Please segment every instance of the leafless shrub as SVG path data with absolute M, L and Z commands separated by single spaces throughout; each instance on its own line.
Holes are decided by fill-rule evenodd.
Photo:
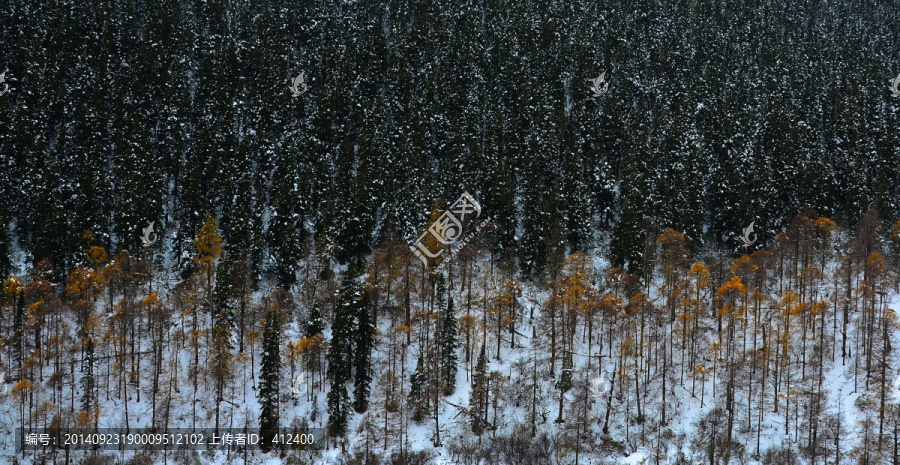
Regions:
M 767 450 L 764 454 L 762 460 L 762 465 L 793 465 L 799 462 L 796 452 L 789 448 L 774 447 Z
M 430 460 L 434 457 L 433 453 L 426 451 L 417 451 L 413 452 L 407 452 L 404 454 L 395 451 L 388 460 L 382 463 L 386 465 L 427 465 Z

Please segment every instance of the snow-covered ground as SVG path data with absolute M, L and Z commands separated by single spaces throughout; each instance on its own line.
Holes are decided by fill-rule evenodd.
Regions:
M 713 398 L 715 375 L 690 390 L 691 381 L 667 384 L 667 424 L 658 426 L 663 404 L 658 394 L 649 396 L 643 406 L 644 423 L 635 421 L 634 399 L 623 398 L 618 382 L 614 390 L 609 435 L 602 432 L 608 397 L 592 398 L 583 426 L 589 430 L 578 453 L 578 464 L 651 464 L 709 463 L 692 443 L 698 441 L 698 423 L 717 405 L 722 406 L 722 379 Z M 564 397 L 566 422 L 562 424 L 553 421 L 559 415 L 556 382 L 547 372 L 546 328 L 541 326 L 542 308 L 549 294 L 533 284 L 524 284 L 520 302 L 525 306 L 515 349 L 505 340 L 496 359 L 496 341 L 488 330 L 488 372 L 496 373 L 500 397 L 488 412 L 498 429 L 484 432 L 484 444 L 506 436 L 521 434 L 520 426 L 529 425 L 530 371 L 521 369 L 538 360 L 537 436 L 545 435 L 553 441 L 562 441 L 561 431 L 579 421 L 568 409 L 579 400 L 578 392 L 589 392 L 589 382 L 599 371 L 595 365 L 600 346 L 589 347 L 581 337 L 576 337 L 573 376 L 575 386 Z M 372 454 L 389 454 L 404 451 L 425 451 L 432 464 L 465 464 L 453 446 L 474 439 L 465 410 L 470 404 L 471 371 L 461 355 L 455 392 L 441 401 L 439 408 L 441 445 L 436 445 L 435 422 L 428 418 L 418 424 L 409 420 L 403 444 L 398 443 L 400 415 L 391 413 L 386 452 L 383 435 L 369 436 L 362 427 L 365 418 L 380 427 L 385 421 L 384 403 L 378 395 L 378 377 L 388 368 L 386 336 L 393 328 L 386 317 L 379 319 L 379 343 L 376 347 L 372 405 L 366 415 L 351 414 L 350 433 L 342 447 L 331 442 L 324 451 L 300 453 L 298 460 L 255 452 L 247 457 L 249 463 L 270 464 L 292 463 L 341 464 L 371 443 Z M 857 405 L 865 390 L 853 376 L 857 354 L 842 361 L 839 353 L 834 364 L 827 358 L 822 387 L 826 395 L 823 414 L 837 415 L 844 429 L 841 434 L 842 463 L 850 463 L 852 449 L 860 447 L 865 414 Z M 249 354 L 235 361 L 234 380 L 222 405 L 222 427 L 257 427 L 260 409 L 256 394 L 259 387 L 258 369 L 250 366 Z M 795 422 L 796 410 L 774 412 L 770 407 L 764 412 L 761 431 L 750 430 L 740 423 L 735 425 L 735 440 L 745 446 L 744 459 L 731 462 L 751 465 L 764 463 L 754 458 L 758 435 L 760 453 L 779 446 L 797 451 L 805 445 L 796 441 L 796 427 L 793 422 L 785 436 L 785 421 Z M 281 425 L 305 424 L 313 428 L 326 427 L 326 392 L 315 389 L 311 400 L 291 398 L 289 364 L 284 360 Z M 186 372 L 193 363 L 190 345 L 172 342 L 166 348 L 167 354 L 178 358 L 177 381 L 164 377 L 162 385 L 171 381 L 178 384 L 169 427 L 192 427 L 193 389 Z M 15 451 L 14 436 L 24 408 L 21 395 L 11 392 L 0 398 L 0 463 L 37 463 L 34 455 Z M 150 369 L 141 374 L 141 401 L 129 387 L 128 426 L 133 429 L 151 425 Z M 47 426 L 57 409 L 46 381 L 54 367 L 44 365 L 45 383 L 35 382 L 27 402 L 37 402 L 42 413 L 35 415 L 33 427 Z M 101 387 L 99 428 L 125 428 L 125 405 Z M 211 427 L 215 410 L 209 388 L 201 381 L 196 404 L 196 427 Z M 243 462 L 245 455 L 221 450 L 189 453 L 201 463 L 220 464 Z M 283 342 L 300 340 L 307 309 L 301 308 L 283 335 Z M 404 392 L 408 392 L 409 375 L 416 367 L 415 344 L 407 350 Z M 576 463 L 570 450 L 564 454 L 551 450 L 552 463 Z M 603 371 L 615 374 L 615 357 L 602 350 Z M 651 372 L 649 392 L 660 392 L 661 384 L 658 371 Z M 63 387 L 62 404 L 79 403 L 79 398 L 72 399 L 70 387 Z M 171 453 L 153 455 L 154 463 L 163 463 L 179 456 Z M 113 460 L 128 460 L 134 453 L 104 452 Z M 892 292 L 887 308 L 898 308 L 900 297 Z M 98 383 L 105 383 L 105 364 L 96 375 Z M 176 317 L 172 335 L 187 324 Z M 734 402 L 746 409 L 747 399 L 740 393 Z M 459 303 L 466 297 L 459 289 L 454 296 Z M 261 354 L 257 346 L 253 361 L 258 365 Z M 594 264 L 602 270 L 608 265 L 597 259 Z M 589 372 L 587 353 L 595 356 Z M 201 366 L 208 366 L 205 353 L 201 354 Z M 671 335 L 672 327 L 665 327 L 660 334 Z M 708 332 L 703 345 L 710 342 L 714 332 Z M 621 334 L 612 335 L 618 349 Z M 669 369 L 670 382 L 679 378 Z M 75 379 L 80 379 L 80 370 L 76 363 Z M 679 353 L 674 356 L 676 365 L 681 362 Z M 530 338 L 534 328 L 539 340 Z M 855 334 L 855 324 L 850 324 L 850 333 Z M 800 457 L 797 465 L 809 463 Z M 65 459 L 61 452 L 55 459 Z

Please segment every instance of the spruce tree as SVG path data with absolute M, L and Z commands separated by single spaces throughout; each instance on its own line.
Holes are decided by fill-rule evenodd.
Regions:
M 416 422 L 420 422 L 423 420 L 426 400 L 425 397 L 425 389 L 426 377 L 424 373 L 423 358 L 420 353 L 415 370 L 410 376 L 410 387 L 409 398 L 413 411 L 411 418 Z
M 261 406 L 260 417 L 260 447 L 265 453 L 271 449 L 273 437 L 278 433 L 280 416 L 278 394 L 281 368 L 280 347 L 280 317 L 277 309 L 270 309 L 267 313 L 263 335 L 263 352 L 260 371 L 260 379 L 259 402 Z
M 374 198 L 367 176 L 367 170 L 368 164 L 357 161 L 359 165 L 355 178 L 339 179 L 338 183 L 350 183 L 345 187 L 336 192 L 338 208 L 342 214 L 338 234 L 338 242 L 341 247 L 338 251 L 337 256 L 341 263 L 348 262 L 353 266 L 360 266 L 371 251 L 370 244 L 372 235 L 375 225 L 375 219 L 373 203 Z M 345 149 L 336 157 L 340 172 L 354 172 L 352 168 L 347 171 L 341 165 L 356 158 L 354 154 L 347 153 L 351 149 Z
M 565 164 L 565 178 L 570 181 L 562 183 L 560 196 L 565 209 L 564 216 L 567 242 L 570 250 L 575 251 L 586 251 L 592 239 L 591 210 L 590 204 L 591 198 L 590 191 L 583 178 L 582 160 L 573 154 L 569 154 Z
M 226 348 L 233 349 L 232 335 L 235 327 L 234 302 L 236 296 L 235 283 L 237 277 L 233 255 L 229 252 L 225 252 L 215 278 L 215 285 L 213 301 L 213 319 L 214 337 L 221 338 Z
M 346 272 L 343 279 L 338 303 L 334 311 L 334 319 L 332 327 L 332 337 L 327 356 L 328 365 L 327 370 L 327 376 L 331 384 L 331 389 L 327 395 L 327 408 L 329 416 L 328 425 L 328 434 L 334 438 L 346 435 L 349 418 L 350 403 L 346 385 L 352 376 L 352 372 L 354 324 L 354 316 L 359 310 L 363 294 L 362 286 L 355 280 L 354 273 Z
M 451 296 L 447 307 L 445 311 L 441 327 L 441 342 L 443 394 L 447 396 L 454 394 L 456 383 L 456 376 L 458 368 L 458 358 L 457 351 L 459 346 L 458 335 L 458 326 L 454 309 L 454 302 Z
M 573 387 L 573 378 L 572 374 L 573 368 L 573 362 L 572 351 L 564 349 L 561 375 L 556 387 L 559 389 L 559 413 L 555 423 L 564 423 L 563 414 L 563 407 L 564 395 Z
M 434 303 L 437 308 L 441 310 L 445 309 L 446 303 L 446 283 L 444 275 L 440 274 L 437 279 L 436 286 L 435 299 Z
M 25 358 L 24 355 L 25 344 L 24 335 L 26 316 L 24 295 L 24 291 L 20 291 L 18 295 L 13 321 L 13 335 L 12 339 L 13 353 L 11 368 L 15 376 L 19 377 L 19 371 L 23 366 Z
M 493 222 L 498 225 L 498 238 L 496 246 L 501 250 L 516 247 L 516 232 L 518 225 L 515 198 L 516 181 L 514 177 L 516 172 L 509 167 L 509 163 L 502 160 L 492 160 L 489 170 L 491 182 L 486 187 L 484 207 L 492 212 Z
M 616 224 L 612 234 L 609 253 L 610 262 L 615 266 L 627 268 L 629 273 L 642 275 L 642 248 L 644 240 L 644 234 L 640 224 L 641 214 L 626 202 L 623 206 L 622 216 Z
M 12 269 L 10 234 L 8 230 L 8 221 L 4 206 L 0 205 L 0 277 L 5 277 L 9 275 Z
M 326 398 L 328 417 L 327 430 L 330 437 L 341 437 L 346 435 L 349 419 L 349 411 L 350 401 L 348 392 L 345 384 L 342 383 L 338 385 L 333 384 Z
M 546 263 L 547 255 L 545 239 L 550 222 L 549 196 L 548 187 L 543 181 L 545 172 L 542 168 L 542 163 L 537 142 L 532 139 L 524 156 L 527 161 L 523 186 L 522 233 L 517 243 L 517 251 L 523 276 L 530 278 L 538 275 Z
M 267 232 L 269 241 L 270 252 L 274 262 L 274 271 L 279 285 L 287 289 L 296 282 L 296 273 L 301 255 L 302 244 L 305 234 L 303 227 L 304 214 L 300 205 L 306 187 L 302 179 L 287 174 L 281 176 L 277 176 L 272 180 L 269 206 L 270 214 L 270 224 Z M 291 149 L 286 147 L 279 147 L 274 163 L 276 172 L 283 173 L 292 173 L 297 171 L 297 161 Z
M 317 334 L 321 334 L 324 330 L 324 321 L 323 321 L 319 303 L 317 299 L 313 304 L 313 306 L 310 312 L 306 327 L 305 337 L 309 338 Z
M 469 408 L 471 429 L 474 434 L 478 436 L 483 434 L 486 423 L 485 419 L 487 414 L 488 398 L 487 384 L 488 378 L 485 349 L 485 346 L 483 342 L 473 377 Z
M 374 310 L 371 305 L 368 293 L 364 291 L 360 304 L 353 363 L 354 363 L 354 410 L 358 413 L 364 413 L 368 408 L 371 389 L 372 375 L 371 356 L 374 346 L 375 323 L 374 318 Z
M 82 361 L 82 375 L 81 379 L 82 395 L 82 411 L 92 418 L 95 405 L 93 393 L 95 383 L 93 371 L 94 367 L 94 343 L 92 337 L 88 336 L 84 346 L 84 357 Z

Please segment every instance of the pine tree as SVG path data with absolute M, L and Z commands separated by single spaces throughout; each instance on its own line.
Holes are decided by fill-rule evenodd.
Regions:
M 346 435 L 349 418 L 350 403 L 346 385 L 352 376 L 354 346 L 355 322 L 354 315 L 358 314 L 363 294 L 361 286 L 356 280 L 352 272 L 345 272 L 343 280 L 338 303 L 334 311 L 334 320 L 332 326 L 332 339 L 330 343 L 327 358 L 328 363 L 327 376 L 331 383 L 331 389 L 327 395 L 327 409 L 329 414 L 328 427 L 329 436 L 340 437 Z
M 573 385 L 573 378 L 572 374 L 573 368 L 573 363 L 572 350 L 564 350 L 561 375 L 556 387 L 559 389 L 559 413 L 555 423 L 564 423 L 563 414 L 563 402 L 565 393 L 571 389 Z
M 288 174 L 281 176 L 276 176 L 272 181 L 269 207 L 270 213 L 270 224 L 267 232 L 269 241 L 270 252 L 274 262 L 274 270 L 278 282 L 281 287 L 288 288 L 296 282 L 296 273 L 301 255 L 301 248 L 305 235 L 303 227 L 304 216 L 302 204 L 302 200 L 306 186 L 304 180 Z M 295 155 L 290 149 L 279 147 L 274 163 L 276 172 L 283 173 L 293 173 L 298 171 Z
M 281 369 L 280 342 L 281 325 L 279 312 L 277 308 L 270 308 L 266 315 L 263 336 L 263 351 L 260 370 L 260 377 L 259 402 L 261 406 L 260 417 L 260 448 L 266 453 L 271 449 L 273 436 L 278 433 L 280 416 L 279 411 L 279 399 L 278 395 Z
M 627 200 L 622 207 L 622 216 L 616 224 L 613 231 L 610 246 L 609 255 L 610 261 L 614 266 L 627 268 L 628 272 L 638 275 L 642 275 L 644 233 L 641 227 L 641 215 Z
M 371 305 L 368 292 L 364 291 L 360 305 L 355 341 L 354 362 L 355 385 L 354 390 L 354 410 L 358 413 L 363 413 L 368 409 L 372 378 L 372 371 L 371 358 L 374 347 L 375 324 L 374 319 L 374 310 Z
M 452 395 L 455 391 L 456 383 L 456 376 L 458 368 L 458 358 L 457 351 L 459 346 L 458 333 L 458 325 L 454 309 L 454 302 L 451 295 L 447 308 L 445 310 L 440 332 L 441 338 L 441 342 L 443 394 L 446 396 Z
M 350 184 L 336 192 L 338 208 L 341 213 L 342 223 L 339 227 L 338 242 L 342 247 L 339 251 L 338 258 L 343 264 L 346 260 L 353 266 L 360 266 L 371 251 L 370 242 L 375 225 L 374 202 L 378 199 L 373 196 L 367 174 L 369 164 L 358 162 L 357 175 L 353 178 L 341 179 L 337 182 Z M 342 164 L 353 159 L 357 155 L 349 153 L 353 150 L 345 147 L 337 157 L 338 169 L 342 172 L 347 173 L 355 171 L 351 168 L 347 170 Z
M 446 281 L 444 275 L 440 274 L 437 279 L 435 293 L 435 298 L 434 305 L 438 308 L 436 309 L 442 310 L 446 308 L 447 298 L 446 285 Z
M 322 318 L 319 301 L 317 300 L 313 302 L 313 306 L 310 312 L 306 327 L 305 337 L 309 338 L 317 334 L 321 334 L 324 330 L 324 322 Z
M 424 372 L 423 358 L 420 353 L 415 370 L 410 376 L 410 386 L 409 399 L 413 409 L 413 413 L 411 417 L 416 423 L 420 422 L 424 419 L 425 405 L 426 401 L 425 392 L 426 376 Z
M 522 272 L 525 277 L 535 277 L 543 270 L 547 259 L 547 253 L 545 240 L 554 214 L 558 214 L 552 191 L 547 193 L 548 187 L 544 181 L 546 172 L 543 168 L 543 160 L 539 153 L 538 143 L 533 139 L 529 141 L 526 156 L 526 171 L 523 188 L 522 234 L 517 243 L 517 251 Z
M 583 178 L 582 160 L 573 153 L 569 153 L 565 165 L 565 177 L 568 181 L 563 183 L 561 187 L 561 196 L 566 210 L 564 215 L 565 219 L 566 236 L 569 248 L 573 251 L 585 251 L 592 240 L 591 215 L 590 204 L 591 198 L 590 191 Z
M 346 386 L 343 383 L 339 385 L 332 384 L 331 389 L 326 396 L 327 410 L 329 417 L 327 425 L 327 430 L 330 437 L 341 437 L 346 435 L 349 419 L 349 411 L 350 401 Z
M 227 197 L 221 222 L 220 227 L 225 233 L 227 244 L 226 254 L 231 255 L 235 261 L 245 265 L 251 270 L 258 271 L 261 257 L 261 245 L 259 241 L 262 229 L 262 215 L 258 214 L 256 208 L 259 202 L 250 184 L 250 178 L 252 171 L 248 167 L 232 185 L 233 194 Z
M 224 399 L 225 389 L 233 376 L 233 357 L 232 350 L 234 346 L 232 341 L 234 332 L 235 324 L 232 300 L 234 289 L 233 283 L 234 265 L 230 255 L 226 253 L 216 275 L 216 286 L 214 292 L 213 312 L 211 372 L 213 376 L 215 392 L 215 427 L 218 432 L 221 403 Z
M 24 297 L 24 290 L 19 290 L 13 320 L 12 336 L 13 356 L 11 366 L 12 372 L 19 376 L 18 372 L 23 366 L 24 362 L 25 346 L 24 335 L 26 319 L 26 309 Z
M 471 416 L 470 421 L 471 428 L 473 433 L 478 436 L 482 435 L 487 424 L 486 420 L 488 404 L 488 393 L 487 388 L 488 378 L 485 349 L 485 346 L 483 342 L 473 377 L 469 411 Z
M 491 182 L 486 186 L 484 208 L 492 212 L 493 219 L 499 226 L 497 246 L 502 250 L 516 247 L 516 231 L 518 226 L 515 199 L 515 187 L 514 170 L 509 167 L 509 163 L 502 160 L 492 160 L 489 170 Z
M 223 338 L 223 342 L 229 349 L 234 348 L 231 339 L 235 325 L 234 304 L 236 293 L 237 272 L 233 256 L 227 250 L 222 259 L 215 279 L 213 320 L 214 336 Z
M 92 336 L 88 336 L 84 344 L 84 356 L 82 362 L 82 375 L 81 379 L 82 395 L 82 412 L 89 418 L 93 417 L 93 411 L 96 406 L 94 398 L 94 390 L 95 382 L 93 370 L 94 370 L 94 344 Z
M 12 268 L 10 235 L 8 229 L 8 220 L 5 208 L 5 206 L 0 205 L 0 278 L 7 276 L 10 274 Z

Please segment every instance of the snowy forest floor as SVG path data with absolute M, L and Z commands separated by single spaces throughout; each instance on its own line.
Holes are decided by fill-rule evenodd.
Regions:
M 159 266 L 142 275 L 151 279 L 108 280 L 97 293 L 88 326 L 98 339 L 92 372 L 94 416 L 84 410 L 86 366 L 83 346 L 74 335 L 80 320 L 71 276 L 62 301 L 51 285 L 41 292 L 33 269 L 24 295 L 32 314 L 44 304 L 45 334 L 35 336 L 44 350 L 32 350 L 0 401 L 0 463 L 370 464 L 757 464 L 889 463 L 896 453 L 900 414 L 895 353 L 900 334 L 894 309 L 900 305 L 895 276 L 873 251 L 863 260 L 851 258 L 855 238 L 835 236 L 834 244 L 794 246 L 786 240 L 737 259 L 708 259 L 709 266 L 689 261 L 660 235 L 659 264 L 648 283 L 601 260 L 576 253 L 566 258 L 554 280 L 523 282 L 487 253 L 474 254 L 450 269 L 447 296 L 436 295 L 431 277 L 420 268 L 372 259 L 363 280 L 378 315 L 372 366 L 371 402 L 365 414 L 351 414 L 345 439 L 319 439 L 324 450 L 265 454 L 238 450 L 179 451 L 25 452 L 16 450 L 16 428 L 68 427 L 137 428 L 165 425 L 169 428 L 211 428 L 216 417 L 214 349 L 208 336 L 213 321 L 189 297 L 203 294 L 203 280 L 176 281 Z M 307 271 L 290 296 L 289 318 L 281 335 L 280 424 L 296 429 L 328 427 L 325 351 L 314 352 L 306 330 L 314 301 L 322 304 L 325 340 L 330 340 L 342 268 L 311 256 L 301 268 Z M 258 431 L 261 406 L 258 400 L 264 310 L 273 302 L 273 290 L 260 289 L 246 294 L 247 311 L 239 319 L 241 351 L 235 348 L 219 412 L 219 426 Z M 450 297 L 459 323 L 458 369 L 453 394 L 412 399 L 410 379 L 415 372 L 430 380 L 441 316 Z M 298 397 L 290 389 L 302 369 L 304 389 Z M 402 297 L 407 295 L 412 317 L 405 322 Z M 472 395 L 480 387 L 485 394 L 481 407 Z M 480 436 L 472 431 L 477 418 L 484 420 Z M 154 319 L 161 309 L 170 309 L 163 320 Z M 481 349 L 485 354 L 485 366 L 477 366 Z M 6 346 L 4 364 L 14 359 Z M 5 315 L 15 306 L 6 300 Z

